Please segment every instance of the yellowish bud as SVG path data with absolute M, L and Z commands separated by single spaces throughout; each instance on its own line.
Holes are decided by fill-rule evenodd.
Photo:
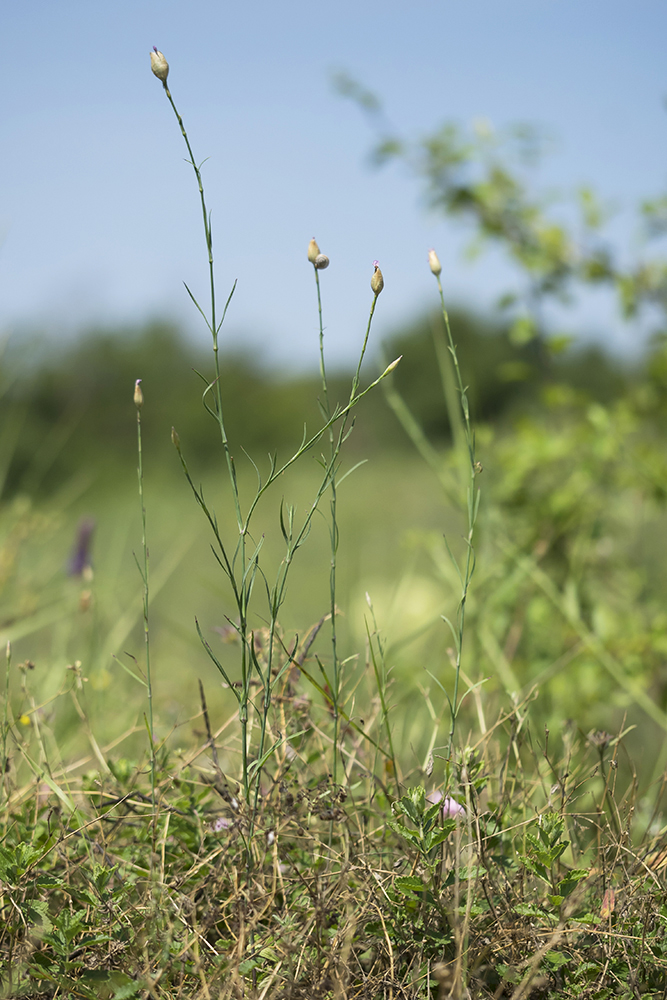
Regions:
M 180 451 L 180 438 L 176 430 L 172 425 L 171 434 L 171 440 L 173 445 Z
M 384 281 L 382 273 L 379 267 L 379 263 L 377 260 L 373 262 L 374 266 L 374 273 L 371 279 L 371 287 L 376 297 L 378 296 L 383 289 L 384 285 Z
M 154 75 L 164 83 L 166 83 L 169 71 L 169 65 L 162 52 L 161 52 L 154 46 L 153 50 L 150 54 L 151 62 L 151 68 Z
M 435 250 L 430 248 L 428 255 L 428 259 L 429 265 L 431 270 L 434 275 L 439 276 L 442 270 L 440 262 Z
M 383 378 L 390 374 L 398 365 L 402 359 L 402 356 L 400 356 L 389 364 L 383 373 L 381 378 Z
M 314 237 L 313 237 L 309 244 L 307 253 L 309 262 L 315 264 L 317 258 L 320 253 L 320 249 Z
M 135 383 L 134 394 L 134 402 L 137 409 L 140 410 L 143 405 L 143 394 L 140 385 L 142 379 L 137 379 Z

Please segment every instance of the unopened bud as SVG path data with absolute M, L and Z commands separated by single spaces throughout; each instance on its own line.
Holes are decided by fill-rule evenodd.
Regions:
M 171 440 L 173 445 L 180 451 L 180 438 L 177 432 L 173 426 L 171 432 Z
M 322 254 L 318 254 L 314 262 L 314 267 L 319 270 L 326 269 L 329 265 L 330 262 L 328 256 Z
M 428 259 L 429 265 L 431 270 L 434 275 L 439 276 L 442 270 L 441 264 L 435 250 L 431 248 L 428 253 Z
M 383 289 L 384 285 L 384 281 L 382 273 L 379 267 L 379 263 L 376 259 L 373 263 L 374 267 L 374 273 L 371 279 L 371 287 L 376 297 L 378 296 Z
M 137 409 L 140 410 L 143 405 L 143 394 L 140 385 L 142 379 L 137 379 L 135 383 L 134 394 L 134 402 Z
M 398 365 L 402 359 L 402 356 L 400 356 L 389 364 L 383 373 L 382 378 L 390 374 Z
M 164 83 L 166 82 L 169 71 L 169 65 L 162 52 L 161 52 L 154 46 L 153 50 L 150 54 L 151 62 L 151 68 L 154 75 Z
M 315 264 L 317 258 L 320 253 L 320 249 L 314 237 L 310 241 L 307 254 L 309 262 Z

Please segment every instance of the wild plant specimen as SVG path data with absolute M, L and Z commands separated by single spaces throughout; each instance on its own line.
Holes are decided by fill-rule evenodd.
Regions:
M 476 479 L 482 467 L 475 457 L 475 439 L 470 420 L 469 405 L 466 388 L 463 383 L 455 344 L 452 335 L 440 277 L 441 265 L 435 251 L 431 250 L 429 254 L 429 265 L 437 281 L 443 319 L 447 337 L 447 347 L 453 365 L 463 421 L 463 444 L 467 482 L 466 493 L 467 533 L 465 537 L 466 549 L 462 568 L 450 551 L 450 556 L 455 567 L 461 584 L 461 594 L 455 623 L 443 616 L 453 635 L 455 646 L 455 675 L 453 696 L 450 700 L 450 728 L 448 740 L 448 757 L 451 761 L 457 718 L 460 707 L 458 695 L 462 656 L 466 601 L 475 566 L 473 538 L 480 498 L 480 492 L 476 485 Z M 438 350 L 438 358 L 443 378 L 443 387 L 447 397 L 449 387 L 446 369 L 447 361 L 443 351 Z M 455 442 L 460 435 L 456 423 L 451 427 Z
M 141 411 L 143 404 L 143 394 L 140 383 L 142 379 L 136 379 L 134 391 L 134 402 L 137 414 L 138 481 L 142 520 L 142 563 L 135 556 L 143 584 L 143 610 L 145 653 L 145 683 L 147 691 L 148 711 L 147 725 L 150 747 L 151 789 L 153 839 L 155 843 L 157 817 L 156 812 L 155 787 L 156 782 L 155 741 L 153 711 L 153 697 L 150 652 L 149 621 L 149 597 L 148 552 L 146 526 L 146 509 L 144 500 L 143 477 L 143 458 L 141 424 Z
M 286 595 L 287 580 L 296 553 L 307 537 L 315 511 L 335 476 L 341 447 L 346 436 L 345 422 L 353 407 L 387 375 L 392 366 L 363 391 L 359 391 L 359 377 L 379 290 L 377 268 L 372 280 L 373 300 L 364 340 L 349 400 L 345 406 L 326 410 L 323 426 L 309 438 L 305 431 L 301 444 L 291 458 L 279 466 L 275 455 L 271 457 L 268 475 L 263 480 L 259 470 L 253 463 L 257 477 L 256 491 L 246 510 L 242 509 L 234 462 L 225 428 L 220 380 L 218 339 L 234 290 L 233 286 L 220 319 L 217 314 L 211 221 L 206 205 L 201 172 L 195 160 L 183 122 L 167 85 L 169 68 L 163 55 L 156 50 L 151 55 L 153 72 L 162 82 L 166 96 L 177 118 L 199 189 L 208 262 L 210 298 L 208 311 L 201 306 L 187 287 L 188 293 L 205 322 L 212 337 L 214 354 L 214 380 L 205 385 L 203 403 L 219 426 L 234 503 L 238 535 L 233 550 L 222 538 L 215 513 L 210 509 L 201 490 L 192 481 L 177 432 L 172 435 L 187 479 L 214 533 L 214 554 L 230 584 L 236 611 L 236 620 L 231 622 L 239 637 L 241 649 L 240 683 L 235 683 L 206 640 L 197 624 L 200 640 L 238 701 L 242 748 L 242 786 L 249 813 L 248 830 L 249 860 L 259 798 L 261 771 L 287 737 L 282 735 L 268 748 L 268 719 L 274 687 L 291 667 L 296 650 L 285 651 L 278 634 L 278 615 Z M 251 535 L 251 522 L 258 503 L 272 484 L 330 431 L 331 451 L 324 461 L 322 479 L 311 504 L 299 525 L 294 507 L 282 504 L 280 511 L 280 527 L 285 545 L 285 553 L 272 585 L 260 565 L 261 538 L 256 544 Z M 264 660 L 260 660 L 254 639 L 250 610 L 257 583 L 267 600 L 268 635 Z M 259 739 L 251 754 L 249 716 L 254 711 L 259 718 Z M 261 703 L 255 703 L 251 696 L 251 685 L 256 675 L 262 695 Z M 333 431 L 338 423 L 340 427 L 337 437 Z
M 329 460 L 322 459 L 323 468 L 329 465 L 331 470 L 329 483 L 330 493 L 330 523 L 329 527 L 331 552 L 330 569 L 330 612 L 332 659 L 332 674 L 329 685 L 331 692 L 331 706 L 334 726 L 333 743 L 334 751 L 332 773 L 334 784 L 338 781 L 338 743 L 340 724 L 340 705 L 342 690 L 341 665 L 338 654 L 336 590 L 337 555 L 339 540 L 339 530 L 337 516 L 337 459 L 347 432 L 347 414 L 341 423 L 336 438 L 333 426 L 329 426 Z M 320 371 L 323 395 L 320 405 L 325 420 L 330 421 L 332 416 L 326 371 L 324 347 L 324 330 L 319 272 L 329 266 L 329 258 L 321 252 L 314 237 L 308 246 L 308 259 L 313 265 L 317 292 L 319 325 Z M 353 399 L 358 388 L 361 367 L 366 350 L 373 316 L 378 297 L 384 286 L 384 282 L 378 262 L 374 260 L 374 273 L 370 283 L 374 296 L 362 349 L 352 386 L 350 401 Z

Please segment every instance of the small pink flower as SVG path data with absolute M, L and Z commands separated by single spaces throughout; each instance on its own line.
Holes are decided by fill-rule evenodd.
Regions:
M 225 817 L 218 817 L 211 825 L 213 832 L 221 832 L 230 828 L 233 826 L 233 820 Z
M 450 818 L 458 815 L 465 816 L 465 810 L 452 796 L 443 796 L 442 791 L 437 790 L 430 793 L 427 797 L 427 801 L 433 804 L 442 802 L 442 812 L 443 818 Z

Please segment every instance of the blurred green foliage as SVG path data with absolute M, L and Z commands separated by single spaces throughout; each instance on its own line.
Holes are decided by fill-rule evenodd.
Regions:
M 140 376 L 147 403 L 144 419 L 144 444 L 152 466 L 179 469 L 169 439 L 174 424 L 198 468 L 204 470 L 219 459 L 216 427 L 201 405 L 201 395 L 211 372 L 210 357 L 174 326 L 157 321 L 139 329 L 90 331 L 57 350 L 30 344 L 30 366 L 26 374 L 26 347 L 10 354 L 5 372 L 5 424 L 15 437 L 6 469 L 4 496 L 24 491 L 34 495 L 52 492 L 83 468 L 96 477 L 115 476 L 118 468 L 134 461 L 136 431 L 133 420 L 132 387 Z M 537 349 L 535 343 L 514 343 L 510 327 L 461 310 L 453 310 L 452 319 L 464 371 L 470 383 L 470 397 L 475 420 L 494 421 L 539 405 L 543 385 L 562 382 L 593 400 L 605 402 L 625 392 L 635 372 L 596 346 L 563 351 Z M 222 386 L 229 437 L 257 460 L 276 450 L 282 455 L 299 445 L 305 421 L 312 430 L 320 420 L 317 402 L 320 390 L 317 375 L 276 376 L 257 366 L 250 355 L 230 354 L 224 360 Z M 445 442 L 450 437 L 446 412 L 443 407 L 432 339 L 432 326 L 442 320 L 427 316 L 396 332 L 383 348 L 387 358 L 404 355 L 394 380 L 431 438 Z M 358 456 L 408 447 L 379 395 L 368 398 L 349 445 Z M 349 393 L 350 375 L 339 372 L 331 377 L 332 396 L 341 400 Z M 649 360 L 655 370 L 662 363 L 657 355 Z M 371 375 L 380 366 L 370 362 Z

